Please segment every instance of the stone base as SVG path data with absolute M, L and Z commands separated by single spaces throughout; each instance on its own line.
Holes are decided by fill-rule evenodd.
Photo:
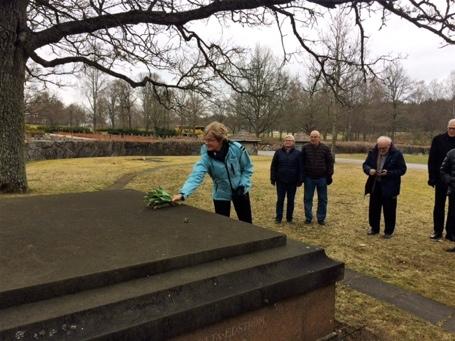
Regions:
M 334 328 L 335 300 L 335 285 L 330 285 L 299 296 L 290 298 L 260 309 L 227 319 L 170 340 L 175 341 L 205 341 L 226 340 L 275 341 L 303 340 L 307 341 L 316 340 L 325 336 L 332 332 Z

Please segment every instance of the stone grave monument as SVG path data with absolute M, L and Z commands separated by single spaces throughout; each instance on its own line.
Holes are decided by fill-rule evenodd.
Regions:
M 334 328 L 335 283 L 343 277 L 344 265 L 329 259 L 322 249 L 287 239 L 285 235 L 184 205 L 156 210 L 144 207 L 143 193 L 129 190 L 22 197 L 0 200 L 0 340 L 262 340 L 315 340 L 329 334 Z

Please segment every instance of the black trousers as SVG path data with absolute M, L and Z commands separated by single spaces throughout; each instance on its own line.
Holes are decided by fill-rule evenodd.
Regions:
M 446 226 L 446 238 L 452 241 L 455 241 L 455 193 L 448 196 L 449 200 L 448 211 Z M 442 237 L 442 230 L 441 228 L 441 234 L 440 234 Z
M 381 207 L 383 211 L 385 225 L 384 234 L 393 234 L 395 228 L 396 220 L 397 197 L 383 197 L 381 187 L 379 184 L 376 184 L 373 193 L 370 194 L 369 211 L 369 224 L 373 232 L 378 233 L 380 230 L 380 225 Z
M 435 186 L 435 200 L 433 214 L 434 230 L 434 234 L 442 237 L 443 232 L 444 228 L 445 212 L 445 206 L 447 195 L 447 187 L 445 184 L 438 182 Z M 455 199 L 454 195 L 449 195 L 449 204 L 446 225 L 445 224 L 446 231 L 446 235 L 449 238 L 455 238 Z
M 286 220 L 290 223 L 293 219 L 293 215 L 297 185 L 296 183 L 292 183 L 276 182 L 277 197 L 276 208 L 276 220 L 281 221 L 283 217 L 283 209 L 285 197 L 287 196 L 287 201 Z
M 251 203 L 250 202 L 249 193 L 244 194 L 246 195 L 233 197 L 232 200 L 237 216 L 240 221 L 243 221 L 248 223 L 252 223 Z M 230 217 L 231 201 L 223 200 L 214 200 L 215 212 L 218 214 Z

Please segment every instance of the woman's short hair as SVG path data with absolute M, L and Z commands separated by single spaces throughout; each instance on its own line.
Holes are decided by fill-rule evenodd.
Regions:
M 285 136 L 284 135 L 284 140 L 290 140 L 295 141 L 295 137 L 293 135 L 289 134 Z
M 227 138 L 227 134 L 228 130 L 225 125 L 219 122 L 215 121 L 207 125 L 204 130 L 204 137 L 209 137 L 207 136 L 213 137 L 219 141 L 221 141 Z

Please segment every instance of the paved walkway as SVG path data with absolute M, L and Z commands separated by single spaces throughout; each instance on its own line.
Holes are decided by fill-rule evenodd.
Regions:
M 336 157 L 336 162 L 339 163 L 359 164 L 359 165 L 363 164 L 364 160 L 355 159 L 343 158 Z M 410 163 L 406 163 L 408 169 L 422 170 L 426 170 L 428 169 L 426 164 Z
M 455 333 L 455 308 L 450 306 L 445 305 L 415 293 L 413 293 L 383 281 L 377 278 L 368 276 L 347 268 L 345 270 L 345 277 L 342 283 L 348 287 L 395 306 L 424 320 L 436 325 L 449 332 Z M 114 184 L 107 188 L 107 190 L 122 189 L 137 176 L 155 172 L 163 169 L 169 167 L 169 165 L 164 165 L 134 173 L 128 173 L 119 178 Z M 362 164 L 362 160 L 338 158 L 336 162 Z M 410 163 L 407 168 L 420 169 L 426 169 L 426 165 Z M 269 155 L 263 152 L 259 155 Z
M 356 159 L 344 158 L 336 157 L 336 159 L 335 159 L 337 163 L 343 163 L 356 164 L 361 165 L 364 161 L 365 160 Z M 427 170 L 427 165 L 425 164 L 411 163 L 406 163 L 408 168 L 408 169 L 423 170 Z M 258 155 L 261 156 L 272 156 L 274 155 L 274 151 L 258 151 Z
M 345 277 L 342 283 L 346 286 L 375 298 L 393 305 L 411 314 L 440 327 L 448 332 L 455 333 L 455 308 L 450 306 L 445 305 L 415 293 L 413 293 L 393 285 L 382 281 L 380 279 L 368 276 L 350 269 L 345 269 Z

